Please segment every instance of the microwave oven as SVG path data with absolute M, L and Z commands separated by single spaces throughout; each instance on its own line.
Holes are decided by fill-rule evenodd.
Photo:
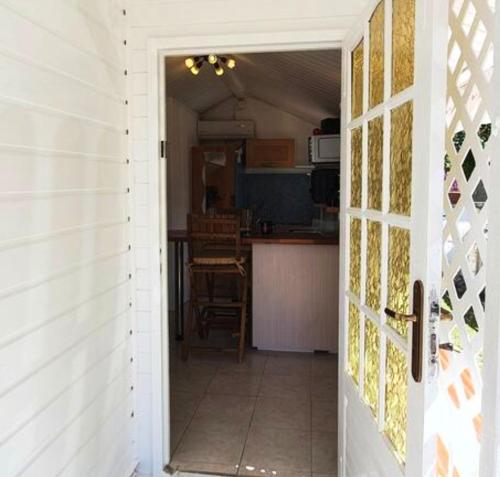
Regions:
M 308 147 L 309 157 L 309 161 L 311 164 L 326 163 L 334 163 L 340 161 L 340 135 L 318 135 L 309 137 Z

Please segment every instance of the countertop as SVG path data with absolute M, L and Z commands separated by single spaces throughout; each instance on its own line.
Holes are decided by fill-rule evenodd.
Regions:
M 275 244 L 298 245 L 338 245 L 338 233 L 322 233 L 311 231 L 295 231 L 279 230 L 275 232 L 267 235 L 256 233 L 242 234 L 241 241 L 242 245 L 259 244 Z M 187 241 L 187 230 L 168 230 L 168 241 Z
M 338 234 L 324 234 L 316 232 L 298 233 L 300 232 L 277 232 L 265 235 L 254 233 L 247 235 L 242 235 L 242 244 L 276 244 L 299 245 L 338 245 Z

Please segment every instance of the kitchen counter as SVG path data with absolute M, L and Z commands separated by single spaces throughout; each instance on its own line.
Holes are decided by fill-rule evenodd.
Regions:
M 277 226 L 274 233 L 266 235 L 256 233 L 242 234 L 242 244 L 250 247 L 252 252 L 253 336 L 253 345 L 266 350 L 293 351 L 308 351 L 320 350 L 336 353 L 338 349 L 338 283 L 339 259 L 338 237 L 336 233 L 322 234 L 309 227 Z M 183 244 L 188 238 L 186 230 L 168 230 L 168 240 L 175 243 L 176 270 L 184 263 Z M 183 322 L 182 307 L 176 306 L 176 330 L 178 336 L 182 336 Z M 176 303 L 183 303 L 183 283 L 178 280 L 177 287 L 180 298 L 176 299 Z
M 242 245 L 263 244 L 275 244 L 298 245 L 338 245 L 338 234 L 333 233 L 325 234 L 317 232 L 300 232 L 282 231 L 278 230 L 277 232 L 265 235 L 257 233 L 243 234 L 241 238 Z M 187 241 L 187 230 L 168 230 L 169 241 Z
M 253 346 L 263 350 L 312 352 L 323 351 L 334 353 L 338 352 L 338 294 L 339 246 L 330 243 L 310 245 L 310 238 L 302 244 L 299 239 L 291 244 L 276 242 L 252 243 L 252 324 Z
M 298 245 L 338 245 L 338 238 L 337 234 L 305 233 L 279 233 L 263 234 L 258 234 L 242 235 L 242 244 L 275 244 Z

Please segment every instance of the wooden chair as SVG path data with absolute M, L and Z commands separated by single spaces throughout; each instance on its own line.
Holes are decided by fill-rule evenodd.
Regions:
M 245 344 L 247 295 L 247 274 L 245 266 L 245 259 L 241 253 L 240 230 L 240 220 L 236 217 L 213 217 L 192 214 L 188 216 L 188 240 L 190 287 L 191 292 L 188 318 L 186 326 L 182 357 L 188 359 L 192 335 L 196 331 L 201 339 L 206 339 L 211 328 L 229 328 L 238 339 L 237 351 L 239 363 L 243 360 Z M 218 277 L 230 277 L 237 283 L 235 289 L 237 293 L 227 296 L 222 296 L 218 293 L 215 285 Z M 206 290 L 202 289 L 200 282 L 204 278 L 206 282 Z

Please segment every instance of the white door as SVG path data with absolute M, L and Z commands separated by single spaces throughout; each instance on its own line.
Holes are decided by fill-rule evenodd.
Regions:
M 339 438 L 340 476 L 436 476 L 436 439 L 433 425 L 439 419 L 437 405 L 438 344 L 434 339 L 437 334 L 441 272 L 442 217 L 447 45 L 447 2 L 427 0 L 383 0 L 371 3 L 357 28 L 350 32 L 343 45 L 343 156 L 341 230 L 341 323 L 340 354 L 343 371 L 340 375 Z

